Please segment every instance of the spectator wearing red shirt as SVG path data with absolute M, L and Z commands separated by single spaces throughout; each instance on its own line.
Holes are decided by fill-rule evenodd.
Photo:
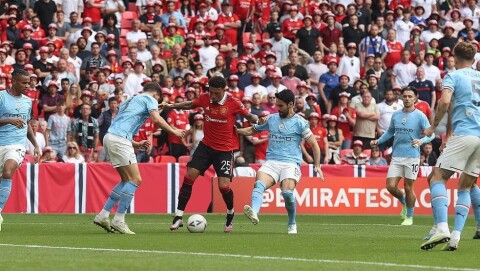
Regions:
M 188 115 L 182 110 L 172 109 L 167 115 L 167 123 L 171 126 L 181 130 L 189 130 L 189 125 Z M 181 156 L 188 155 L 188 149 L 179 138 L 173 137 L 168 134 L 169 149 L 170 155 L 174 156 L 177 160 Z M 184 101 L 183 97 L 177 96 L 175 100 L 176 103 L 181 103 Z
M 265 163 L 266 159 L 266 155 L 268 144 L 269 135 L 269 131 L 265 130 L 248 137 L 251 138 L 252 143 L 255 147 L 255 163 L 257 164 L 261 164 Z M 266 117 L 270 114 L 268 111 L 264 111 L 260 114 L 260 118 L 265 117 Z
M 236 46 L 238 41 L 237 38 L 238 34 L 238 30 L 241 26 L 241 23 L 239 17 L 234 13 L 233 12 L 232 7 L 229 3 L 228 1 L 224 1 L 221 6 L 222 11 L 219 15 L 217 20 L 217 24 L 224 24 L 225 34 L 229 39 L 233 46 Z M 218 36 L 218 31 L 217 34 Z
M 396 34 L 394 29 L 390 29 L 389 31 L 388 29 L 387 39 L 387 43 L 388 51 L 384 61 L 387 68 L 391 68 L 392 67 L 397 63 L 401 61 L 401 57 L 403 49 L 403 45 L 399 42 L 396 39 Z
M 296 34 L 298 30 L 302 28 L 304 26 L 303 21 L 297 18 L 298 11 L 298 7 L 294 6 L 291 6 L 289 11 L 290 17 L 290 18 L 285 19 L 282 23 L 281 27 L 284 37 L 288 39 L 293 42 L 295 41 Z
M 320 30 L 321 38 L 322 36 L 323 44 L 324 48 L 329 48 L 332 43 L 338 44 L 343 41 L 343 34 L 341 30 L 335 27 L 335 18 L 333 14 L 328 14 L 326 18 L 327 26 Z
M 138 162 L 140 163 L 144 163 L 149 162 L 150 155 L 152 150 L 153 142 L 153 134 L 156 130 L 155 124 L 153 122 L 151 118 L 148 118 L 145 122 L 140 128 L 138 132 L 133 138 L 134 141 L 139 142 L 143 140 L 149 140 L 147 141 L 151 143 L 150 144 L 148 149 L 143 148 L 139 150 L 136 151 L 136 157 Z
M 338 121 L 337 124 L 338 128 L 342 131 L 344 138 L 341 149 L 349 149 L 352 141 L 353 136 L 351 132 L 356 123 L 356 111 L 352 108 L 348 106 L 349 101 L 350 97 L 350 93 L 345 92 L 340 93 L 340 97 L 338 106 L 332 109 L 331 115 L 336 116 Z
M 37 15 L 32 18 L 32 23 L 31 27 L 33 32 L 32 32 L 30 37 L 34 40 L 38 42 L 46 36 L 45 33 L 44 29 L 40 26 L 40 20 Z M 34 46 L 35 48 L 35 45 Z
M 216 34 L 215 37 L 219 42 L 219 51 L 222 56 L 225 57 L 229 54 L 232 49 L 233 43 L 230 37 L 226 35 L 225 27 L 224 25 L 220 23 L 215 26 L 215 30 Z
M 39 88 L 37 88 L 38 81 L 37 77 L 38 78 L 35 74 L 31 74 L 30 77 L 29 87 L 27 89 L 25 95 L 29 97 L 32 101 L 32 114 L 34 119 L 38 119 L 40 116 L 41 111 L 39 109 L 40 97 L 41 92 Z
M 189 32 L 192 32 L 196 27 L 197 22 L 199 21 L 203 22 L 207 20 L 209 17 L 208 13 L 207 12 L 207 5 L 204 3 L 200 3 L 199 7 L 198 14 L 191 19 L 189 23 L 188 28 Z
M 426 102 L 418 99 L 418 93 L 417 96 L 417 100 L 415 104 L 415 108 L 417 109 L 426 115 L 430 123 L 432 123 L 432 111 L 430 105 Z
M 311 112 L 308 118 L 310 126 L 311 131 L 317 142 L 320 148 L 321 156 L 320 163 L 324 164 L 328 164 L 328 159 L 324 159 L 329 156 L 329 146 L 326 129 L 319 124 L 321 118 L 319 114 L 315 112 Z M 313 155 L 313 151 L 311 146 L 304 140 L 301 143 L 301 147 L 303 155 L 304 161 L 310 164 L 314 163 Z
M 100 22 L 102 19 L 102 11 L 105 7 L 105 1 L 103 0 L 86 0 L 83 14 L 83 18 L 87 17 L 91 18 L 93 23 L 92 28 L 95 32 L 100 30 Z
M 233 74 L 234 75 L 230 75 L 228 79 L 228 92 L 235 98 L 241 101 L 243 99 L 244 95 L 244 90 L 242 90 L 238 88 L 239 78 L 237 75 Z
M 56 36 L 56 34 L 58 30 L 58 28 L 56 24 L 53 23 L 48 26 L 48 36 L 44 38 L 40 41 L 40 46 L 46 46 L 48 42 L 53 42 L 55 46 L 55 49 L 53 53 L 56 56 L 60 55 L 59 54 L 60 48 L 61 50 L 64 46 L 64 44 L 62 40 Z
M 204 108 L 205 115 L 204 132 L 204 138 L 195 151 L 187 165 L 187 173 L 184 178 L 182 186 L 179 193 L 177 210 L 170 229 L 176 230 L 183 225 L 183 214 L 192 192 L 192 186 L 199 175 L 203 174 L 212 164 L 217 174 L 219 189 L 227 206 L 227 216 L 224 231 L 227 233 L 232 231 L 234 214 L 233 206 L 233 192 L 229 186 L 232 176 L 232 171 L 233 151 L 239 149 L 239 143 L 238 136 L 234 128 L 237 114 L 244 116 L 253 124 L 259 119 L 250 113 L 240 102 L 225 91 L 227 83 L 224 77 L 216 76 L 209 79 L 209 92 L 201 95 L 196 100 L 182 103 L 176 103 L 168 107 L 179 109 L 190 109 L 198 107 Z

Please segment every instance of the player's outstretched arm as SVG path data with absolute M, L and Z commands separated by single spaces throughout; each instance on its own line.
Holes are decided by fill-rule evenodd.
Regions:
M 28 125 L 27 132 L 27 137 L 30 142 L 31 142 L 34 147 L 34 156 L 37 161 L 40 156 L 40 150 L 38 144 L 36 140 L 36 137 L 30 125 Z
M 254 126 L 249 126 L 251 127 L 243 128 L 237 128 L 236 130 L 238 135 L 249 136 L 255 135 L 254 134 L 259 132 L 252 127 Z
M 163 103 L 159 105 L 160 109 L 172 109 L 187 110 L 192 109 L 196 107 L 193 103 L 192 101 L 185 101 L 187 102 L 175 103 L 171 104 L 167 103 Z
M 324 181 L 324 178 L 323 173 L 321 169 L 320 162 L 320 149 L 317 141 L 313 135 L 312 135 L 307 139 L 306 140 L 307 142 L 312 148 L 314 159 L 314 170 L 318 173 L 321 180 Z
M 172 127 L 159 115 L 158 111 L 155 110 L 150 112 L 150 116 L 153 121 L 157 126 L 163 130 L 168 131 L 166 132 L 170 133 L 179 138 L 183 138 L 185 134 L 185 130 L 180 130 Z
M 431 127 L 425 130 L 425 135 L 428 136 L 432 135 L 442 119 L 444 115 L 448 110 L 450 105 L 453 92 L 452 89 L 448 88 L 443 88 L 442 92 L 442 96 L 437 106 L 436 112 L 433 123 Z

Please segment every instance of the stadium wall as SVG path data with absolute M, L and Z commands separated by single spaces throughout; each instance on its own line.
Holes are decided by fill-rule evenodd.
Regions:
M 119 180 L 118 174 L 108 163 L 74 164 L 57 163 L 53 164 L 27 164 L 22 165 L 13 178 L 12 193 L 4 209 L 5 213 L 96 213 L 101 209 L 111 189 Z M 400 210 L 399 202 L 391 197 L 385 187 L 385 179 L 388 167 L 360 166 L 323 166 L 326 182 L 321 182 L 309 164 L 301 167 L 303 177 L 297 187 L 296 193 L 298 213 L 319 214 L 398 214 Z M 186 171 L 184 164 L 159 164 L 140 164 L 139 167 L 144 181 L 134 197 L 129 213 L 174 213 L 179 189 Z M 225 206 L 218 190 L 214 170 L 210 169 L 196 181 L 191 200 L 185 211 L 189 213 L 225 212 Z M 432 167 L 422 167 L 415 185 L 417 200 L 416 214 L 431 214 L 429 192 L 426 178 L 431 171 Z M 242 210 L 244 204 L 249 204 L 255 178 L 235 177 L 231 185 L 235 193 L 235 209 Z M 265 191 L 262 213 L 285 213 L 284 204 L 278 187 Z M 451 180 L 447 186 L 450 199 L 456 200 L 456 180 Z M 450 203 L 451 213 L 453 208 Z M 259 169 L 258 165 L 253 169 Z

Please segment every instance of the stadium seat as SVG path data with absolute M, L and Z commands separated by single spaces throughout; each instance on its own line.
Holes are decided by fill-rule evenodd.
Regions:
M 129 29 L 123 29 L 122 28 L 121 33 L 120 37 L 122 38 L 125 38 L 127 34 L 129 31 Z
M 130 11 L 126 11 L 122 13 L 122 20 L 131 20 L 138 19 L 138 15 L 136 11 L 136 7 L 135 10 Z
M 137 7 L 135 2 L 130 2 L 128 6 L 128 11 L 136 12 L 137 11 Z
M 369 149 L 365 149 L 364 151 L 363 149 L 363 153 L 370 157 L 371 155 L 371 151 L 373 150 Z
M 177 162 L 175 157 L 174 156 L 166 155 L 162 155 L 160 156 L 156 156 L 155 159 L 155 163 L 175 163 Z
M 181 163 L 186 163 L 190 160 L 190 156 L 188 155 L 184 155 L 186 156 L 181 156 L 178 158 L 178 162 Z
M 349 153 L 353 151 L 353 149 L 344 149 L 342 150 L 341 150 L 340 154 L 340 158 L 342 158 L 348 153 Z

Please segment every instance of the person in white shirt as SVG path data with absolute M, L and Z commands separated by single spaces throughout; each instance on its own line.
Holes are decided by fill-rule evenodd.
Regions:
M 429 29 L 422 32 L 420 36 L 420 38 L 428 47 L 428 45 L 433 38 L 435 38 L 438 40 L 439 40 L 443 37 L 443 33 L 439 31 L 438 30 L 438 22 L 435 20 L 430 20 L 428 23 L 428 25 Z
M 380 113 L 380 118 L 377 125 L 377 132 L 378 136 L 379 136 L 389 129 L 391 120 L 393 113 L 398 110 L 403 109 L 403 101 L 398 99 L 395 95 L 393 89 L 385 90 L 385 100 L 378 104 L 378 106 Z
M 134 20 L 132 20 L 132 27 L 131 31 L 126 34 L 126 38 L 129 49 L 131 47 L 136 47 L 139 40 L 142 39 L 147 39 L 145 32 L 141 31 L 140 27 L 141 23 L 140 20 L 136 19 Z
M 461 10 L 461 14 L 463 18 L 468 18 L 472 20 L 473 22 L 473 26 L 471 26 L 475 29 L 478 29 L 479 27 L 480 13 L 480 9 L 477 4 L 477 0 L 469 0 L 465 1 L 467 5 Z
M 289 48 L 292 43 L 293 42 L 283 37 L 283 34 L 281 29 L 280 26 L 279 26 L 274 29 L 274 33 L 273 38 L 270 39 L 272 46 L 271 50 L 276 54 L 277 59 L 275 64 L 278 66 L 286 60 L 288 59 L 289 52 L 288 51 Z
M 146 62 L 152 59 L 152 55 L 148 49 L 147 51 L 147 39 L 142 39 L 139 39 L 137 45 L 137 59 L 145 63 Z
M 318 94 L 318 87 L 320 76 L 325 73 L 328 72 L 328 67 L 324 64 L 322 62 L 323 56 L 322 51 L 318 50 L 314 52 L 313 57 L 314 63 L 308 64 L 306 68 L 308 74 L 310 78 L 310 83 L 312 87 L 313 93 Z
M 274 52 L 270 52 L 266 54 L 265 59 L 266 60 L 266 64 L 259 68 L 258 71 L 263 80 L 264 79 L 266 78 L 266 72 L 267 66 L 272 65 L 274 65 L 275 67 L 275 71 L 277 73 L 282 74 L 281 69 L 280 67 L 276 66 L 275 65 L 276 61 L 276 56 Z
M 142 62 L 138 61 L 134 64 L 134 72 L 130 73 L 128 76 L 125 81 L 124 89 L 124 93 L 131 97 L 136 94 L 143 90 L 143 88 L 142 84 L 144 80 L 147 76 L 143 73 L 144 69 L 144 65 Z
M 287 89 L 287 87 L 282 84 L 281 83 L 282 76 L 278 73 L 274 73 L 272 77 L 272 84 L 268 86 L 267 85 L 266 91 L 267 89 L 267 93 L 277 93 L 283 90 Z
M 45 148 L 46 144 L 45 138 L 43 134 L 39 132 L 38 133 L 39 125 L 39 121 L 36 119 L 31 119 L 29 122 L 29 124 L 35 134 L 36 139 L 38 146 L 41 152 L 44 148 Z M 33 154 L 34 152 L 34 147 L 30 140 L 27 140 L 27 150 L 26 148 L 27 153 Z
M 65 17 L 65 22 L 70 23 L 70 14 L 73 12 L 83 13 L 84 9 L 84 1 L 82 0 L 61 0 L 60 7 L 63 10 L 64 14 L 69 15 Z M 56 0 L 57 5 L 59 4 Z
M 437 1 L 435 0 L 412 0 L 411 3 L 411 7 L 423 6 L 424 12 L 423 16 L 424 18 L 428 18 L 431 15 L 432 11 L 437 11 Z
M 424 69 L 426 74 L 425 79 L 430 81 L 435 85 L 440 79 L 441 81 L 441 73 L 438 67 L 434 66 L 433 63 L 435 58 L 432 52 L 428 52 L 425 57 L 426 63 L 421 65 Z
M 208 70 L 209 70 L 215 67 L 215 60 L 216 58 L 219 54 L 219 52 L 215 47 L 211 46 L 211 39 L 212 39 L 211 35 L 207 33 L 203 38 L 204 44 L 198 51 L 200 60 L 200 64 L 202 65 L 203 69 L 203 75 L 206 75 Z
M 410 20 L 410 13 L 408 12 L 404 12 L 403 19 L 396 20 L 394 27 L 396 31 L 396 38 L 402 45 L 406 43 L 406 42 L 410 40 L 410 34 L 413 29 L 415 25 Z
M 77 44 L 72 44 L 68 50 L 69 50 L 69 55 L 68 62 L 72 64 L 75 69 L 76 76 L 77 80 L 80 80 L 80 69 L 82 65 L 82 59 L 77 56 L 77 54 L 79 50 L 79 48 Z
M 254 93 L 258 93 L 260 94 L 262 103 L 266 103 L 267 101 L 267 94 L 268 94 L 267 90 L 264 86 L 260 85 L 261 77 L 258 73 L 254 73 L 251 77 L 251 81 L 252 83 L 246 87 L 244 92 L 244 96 L 252 98 Z
M 360 60 L 359 58 L 355 56 L 357 45 L 354 43 L 349 43 L 347 46 L 347 55 L 343 56 L 340 61 L 339 66 L 337 70 L 337 74 L 340 75 L 345 74 L 350 78 L 349 82 L 349 86 L 353 86 L 353 84 L 356 80 L 360 78 Z
M 404 50 L 402 53 L 402 57 L 401 62 L 397 63 L 393 68 L 393 72 L 392 83 L 393 86 L 397 85 L 401 87 L 402 88 L 406 87 L 411 82 L 416 79 L 415 78 L 416 76 L 417 66 L 409 60 L 411 55 L 409 50 Z

